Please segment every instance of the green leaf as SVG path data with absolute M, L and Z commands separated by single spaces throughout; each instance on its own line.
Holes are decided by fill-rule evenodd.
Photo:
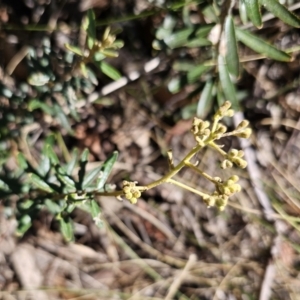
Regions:
M 49 157 L 47 155 L 43 154 L 37 170 L 39 174 L 41 174 L 43 177 L 47 175 L 47 174 L 50 170 L 51 166 L 51 162 Z
M 79 149 L 75 148 L 72 153 L 71 156 L 72 158 L 71 159 L 65 167 L 66 171 L 66 173 L 70 176 L 72 176 L 72 174 L 76 165 L 78 157 L 78 150 Z
M 92 170 L 88 173 L 85 176 L 83 182 L 83 189 L 89 188 L 87 187 L 98 177 L 99 177 L 101 170 L 102 166 L 101 166 L 99 167 L 98 167 Z
M 65 45 L 64 45 L 66 49 L 80 56 L 83 56 L 83 53 L 81 49 L 80 48 L 66 43 Z
M 255 51 L 269 58 L 280 61 L 284 61 L 286 62 L 291 61 L 291 57 L 286 53 L 282 51 L 271 45 L 265 41 L 252 34 L 251 34 L 247 31 L 242 30 L 236 27 L 236 33 L 237 39 L 250 48 Z
M 97 190 L 101 190 L 104 186 L 106 182 L 116 161 L 118 157 L 118 152 L 116 151 L 114 151 L 112 155 L 105 161 L 102 167 L 102 174 L 97 183 Z
M 87 149 L 85 149 L 82 154 L 79 162 L 80 168 L 78 173 L 78 177 L 79 181 L 77 185 L 77 189 L 80 190 L 82 190 L 83 182 L 86 170 L 86 165 L 88 160 L 89 150 Z
M 87 68 L 85 63 L 84 62 L 80 62 L 80 67 L 82 74 L 85 78 L 88 78 Z
M 45 153 L 50 159 L 52 164 L 54 165 L 59 164 L 59 160 L 56 154 L 53 149 L 53 146 L 48 144 L 47 144 L 45 148 Z
M 65 173 L 64 169 L 58 166 L 57 168 L 56 166 L 56 175 L 63 184 L 71 190 L 69 191 L 74 191 L 75 187 L 75 183 L 76 184 L 73 178 L 67 174 Z
M 54 191 L 44 180 L 37 175 L 33 173 L 29 174 L 29 176 L 32 183 L 33 184 L 40 189 L 49 193 L 53 193 Z
M 66 217 L 60 217 L 59 219 L 60 225 L 60 229 L 62 234 L 66 241 L 73 241 L 74 239 L 73 223 L 69 216 L 64 216 Z
M 220 81 L 226 100 L 228 100 L 232 103 L 232 107 L 234 110 L 238 110 L 238 105 L 236 95 L 235 87 L 232 82 L 229 74 L 227 66 L 225 63 L 224 58 L 220 55 L 219 54 L 218 59 L 219 77 Z
M 113 50 L 103 49 L 105 50 L 101 50 L 101 53 L 107 57 L 112 58 L 118 57 L 119 56 L 118 52 L 117 52 Z
M 184 46 L 191 47 L 197 47 L 196 45 L 202 46 L 206 46 L 211 44 L 211 42 L 204 38 L 209 32 L 213 26 L 209 25 L 208 26 L 204 26 L 201 28 L 197 30 L 194 28 L 183 29 L 172 34 L 167 35 L 164 39 L 165 44 L 170 48 L 173 49 Z
M 49 199 L 46 199 L 44 202 L 46 207 L 49 211 L 50 212 L 55 215 L 59 213 L 60 212 L 62 208 L 56 203 L 58 202 L 55 202 Z
M 22 168 L 24 170 L 26 170 L 28 166 L 28 164 L 26 159 L 23 153 L 19 152 L 17 158 L 18 163 L 21 169 Z
M 102 60 L 106 58 L 106 57 L 103 53 L 99 52 L 96 52 L 93 57 L 94 61 L 98 61 L 97 62 Z
M 27 80 L 30 85 L 35 86 L 43 86 L 47 84 L 50 80 L 50 78 L 47 74 L 40 72 L 35 72 L 29 76 Z
M 31 226 L 32 225 L 32 221 L 30 216 L 26 214 L 27 215 L 22 216 L 18 221 L 18 225 L 17 232 L 16 232 L 18 236 L 23 236 L 26 232 Z
M 95 201 L 97 200 L 91 200 L 90 203 L 90 212 L 93 218 L 98 218 L 101 212 L 100 208 L 97 202 Z
M 69 122 L 69 120 L 66 115 L 62 109 L 59 105 L 56 104 L 52 107 L 54 108 L 54 112 L 56 117 L 60 122 L 60 124 L 65 128 L 72 136 L 74 133 Z
M 208 46 L 212 45 L 211 41 L 207 40 L 209 39 L 203 38 L 198 38 L 194 39 L 190 41 L 188 41 L 185 45 L 185 47 L 192 48 L 207 46 Z
M 197 109 L 197 114 L 196 112 L 197 117 L 201 118 L 205 118 L 209 112 L 211 108 L 212 104 L 212 90 L 213 92 L 214 83 L 212 80 L 208 80 L 205 85 L 201 94 L 200 98 L 198 102 Z
M 114 80 L 117 80 L 121 78 L 122 76 L 119 72 L 118 70 L 117 70 L 109 64 L 104 61 L 102 61 L 98 63 L 97 64 L 99 68 L 103 73 L 109 77 Z
M 262 25 L 262 20 L 261 16 L 259 0 L 244 0 L 248 17 L 249 17 L 253 24 L 254 25 L 258 28 L 262 28 L 263 24 Z
M 225 26 L 225 31 L 226 51 L 226 56 L 225 56 L 228 69 L 229 72 L 237 78 L 239 75 L 239 58 L 238 54 L 237 43 L 235 33 L 235 29 L 233 21 L 231 16 L 226 17 Z
M 280 19 L 285 23 L 291 26 L 298 28 L 300 27 L 300 18 L 296 15 L 288 10 L 285 6 L 279 3 L 278 0 L 261 0 L 261 3 L 273 14 Z
M 239 12 L 241 20 L 244 25 L 247 24 L 248 20 L 247 16 L 247 12 L 246 7 L 245 0 L 240 0 L 239 3 Z
M 87 12 L 87 28 L 86 28 L 88 36 L 87 39 L 87 44 L 89 49 L 92 49 L 94 45 L 96 38 L 96 30 L 95 15 L 93 10 L 91 9 L 90 8 Z
M 187 74 L 187 83 L 191 84 L 199 80 L 202 75 L 203 74 L 211 68 L 210 66 L 206 66 L 202 64 L 200 65 L 199 65 L 190 70 Z
M 54 113 L 54 111 L 52 107 L 45 103 L 37 99 L 31 99 L 28 104 L 28 110 L 31 111 L 38 109 L 39 109 L 43 110 L 46 114 L 53 115 Z

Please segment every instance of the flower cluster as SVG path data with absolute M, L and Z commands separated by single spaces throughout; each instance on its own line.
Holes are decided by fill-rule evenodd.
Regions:
M 124 180 L 123 182 L 123 186 L 122 190 L 125 198 L 131 202 L 133 204 L 135 204 L 137 201 L 137 197 L 138 199 L 141 195 L 141 192 L 136 185 L 137 183 L 136 181 L 132 182 L 129 182 Z
M 225 157 L 225 160 L 221 163 L 221 167 L 222 169 L 231 168 L 233 165 L 233 163 L 240 168 L 244 169 L 247 165 L 247 162 L 243 159 L 244 153 L 242 150 L 232 149 L 231 149 Z
M 200 119 L 195 117 L 193 121 L 192 129 L 191 130 L 195 138 L 195 139 L 199 145 L 204 145 L 204 141 L 210 136 L 211 132 L 210 128 L 209 130 L 210 122 L 208 121 L 204 121 Z
M 216 190 L 210 195 L 207 195 L 203 197 L 203 199 L 208 206 L 208 207 L 212 206 L 216 206 L 218 209 L 222 211 L 226 207 L 229 197 L 238 192 L 241 190 L 241 186 L 237 183 L 239 179 L 238 175 L 233 175 L 227 180 L 223 182 L 220 178 L 214 178 L 214 182 L 216 186 Z

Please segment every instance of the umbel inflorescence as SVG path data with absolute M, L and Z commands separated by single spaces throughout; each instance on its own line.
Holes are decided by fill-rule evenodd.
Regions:
M 227 100 L 218 110 L 214 115 L 212 122 L 202 120 L 198 118 L 194 118 L 191 131 L 195 139 L 196 144 L 184 158 L 175 167 L 172 158 L 172 152 L 169 153 L 170 169 L 168 173 L 158 180 L 144 186 L 138 186 L 136 181 L 132 182 L 124 181 L 122 190 L 112 193 L 120 199 L 123 197 L 135 205 L 142 192 L 164 183 L 171 183 L 201 196 L 208 207 L 215 206 L 220 210 L 224 210 L 228 202 L 229 197 L 241 190 L 241 187 L 238 183 L 239 177 L 234 175 L 224 180 L 219 177 L 213 177 L 203 171 L 189 161 L 201 150 L 205 147 L 210 147 L 219 153 L 223 158 L 220 165 L 222 169 L 232 168 L 234 165 L 240 168 L 244 168 L 248 165 L 244 158 L 244 153 L 242 150 L 232 149 L 227 152 L 222 149 L 222 145 L 218 145 L 216 141 L 222 138 L 230 136 L 235 136 L 241 138 L 249 138 L 252 131 L 248 126 L 249 122 L 244 120 L 232 131 L 228 132 L 226 126 L 219 122 L 225 117 L 232 117 L 234 112 L 231 108 L 231 103 Z M 173 178 L 184 166 L 190 168 L 213 183 L 216 189 L 210 194 L 195 189 Z

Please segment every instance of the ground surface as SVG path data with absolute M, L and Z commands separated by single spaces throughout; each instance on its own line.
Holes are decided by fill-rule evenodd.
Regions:
M 274 63 L 266 59 L 245 63 L 246 74 L 239 83 L 248 94 L 242 105 L 245 115 L 251 122 L 254 131 L 250 147 L 236 140 L 225 142 L 226 146 L 243 147 L 250 167 L 245 171 L 238 171 L 241 178 L 243 189 L 220 214 L 215 208 L 208 209 L 199 197 L 171 185 L 163 185 L 150 191 L 134 205 L 111 198 L 99 198 L 103 211 L 104 228 L 99 229 L 88 214 L 79 210 L 74 213 L 76 242 L 68 244 L 64 242 L 51 217 L 46 211 L 37 218 L 31 230 L 21 239 L 14 235 L 16 225 L 14 219 L 5 217 L 3 206 L 0 212 L 0 299 L 244 299 L 276 299 L 300 299 L 300 237 L 299 230 L 300 196 L 299 136 L 300 124 L 299 55 L 289 64 Z M 190 133 L 191 119 L 182 120 L 180 113 L 187 104 L 197 101 L 198 97 L 188 98 L 188 87 L 175 95 L 169 94 L 164 82 L 171 76 L 171 57 L 162 53 L 159 65 L 133 82 L 108 94 L 103 102 L 82 107 L 80 112 L 81 122 L 73 122 L 74 136 L 62 132 L 67 147 L 90 148 L 92 161 L 103 161 L 116 148 L 120 155 L 109 181 L 119 186 L 125 177 L 146 185 L 166 172 L 168 165 L 165 154 L 169 147 L 173 149 L 175 163 L 193 146 L 194 140 Z M 33 1 L 18 10 L 18 1 L 6 1 L 1 6 L 0 18 L 7 27 L 1 30 L 1 73 L 7 66 L 7 62 L 13 60 L 23 46 L 34 45 L 45 36 L 49 36 L 57 47 L 61 38 L 72 38 L 72 30 L 42 31 L 23 31 L 8 29 L 9 25 L 18 25 L 27 18 L 29 24 L 33 22 L 50 25 L 55 21 L 61 25 L 65 22 L 79 23 L 83 13 L 70 0 L 65 7 L 60 2 L 48 4 L 44 1 Z M 123 29 L 121 36 L 125 43 L 119 58 L 112 62 L 125 76 L 134 70 L 141 70 L 153 57 L 152 45 L 154 29 L 165 16 L 162 12 L 149 17 L 118 23 Z M 148 1 L 103 1 L 96 1 L 96 13 L 100 21 L 155 9 Z M 46 119 L 40 126 L 43 116 L 35 115 L 37 127 L 28 129 L 30 138 L 38 140 L 30 151 L 38 151 L 39 141 L 52 128 L 57 128 L 55 121 Z M 208 149 L 198 157 L 199 163 L 208 173 L 218 175 L 218 156 Z M 189 182 L 190 186 L 208 188 L 206 182 L 190 170 L 179 174 L 182 182 Z M 13 88 L 27 76 L 26 66 L 21 61 L 8 82 Z M 88 97 L 96 97 L 111 80 L 100 74 L 95 92 Z M 274 29 L 269 32 L 275 37 L 281 25 L 274 22 Z M 293 39 L 299 41 L 299 32 L 294 34 Z M 94 1 L 86 1 L 83 10 Z

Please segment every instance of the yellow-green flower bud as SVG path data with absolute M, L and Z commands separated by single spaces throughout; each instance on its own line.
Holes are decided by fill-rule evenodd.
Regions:
M 252 132 L 251 128 L 247 128 L 243 131 L 235 134 L 235 136 L 242 138 L 246 138 L 245 139 L 249 138 Z
M 126 193 L 125 194 L 126 199 L 130 200 L 131 198 L 132 200 L 133 194 L 130 192 Z
M 232 180 L 235 184 L 239 179 L 240 178 L 236 175 L 234 175 L 230 177 L 229 180 Z
M 227 131 L 227 127 L 226 126 L 222 124 L 218 124 L 217 127 L 216 132 L 222 134 L 226 132 Z
M 131 190 L 130 186 L 124 186 L 123 188 L 123 192 L 126 193 L 130 192 L 130 188 Z
M 133 191 L 132 194 L 134 198 L 139 198 L 141 196 L 141 192 L 137 190 L 135 191 Z
M 132 204 L 136 204 L 137 202 L 137 198 L 133 198 L 129 199 Z
M 236 149 L 231 149 L 228 153 L 228 157 L 233 158 L 237 156 L 238 154 L 238 150 Z
M 236 157 L 233 162 L 239 167 L 242 168 L 242 169 L 247 167 L 247 162 L 241 158 L 237 157 Z
M 249 125 L 249 121 L 245 120 L 244 120 L 240 122 L 236 128 L 236 130 L 239 130 L 245 128 Z
M 231 117 L 234 115 L 234 110 L 230 109 L 228 111 L 224 113 L 224 116 Z

